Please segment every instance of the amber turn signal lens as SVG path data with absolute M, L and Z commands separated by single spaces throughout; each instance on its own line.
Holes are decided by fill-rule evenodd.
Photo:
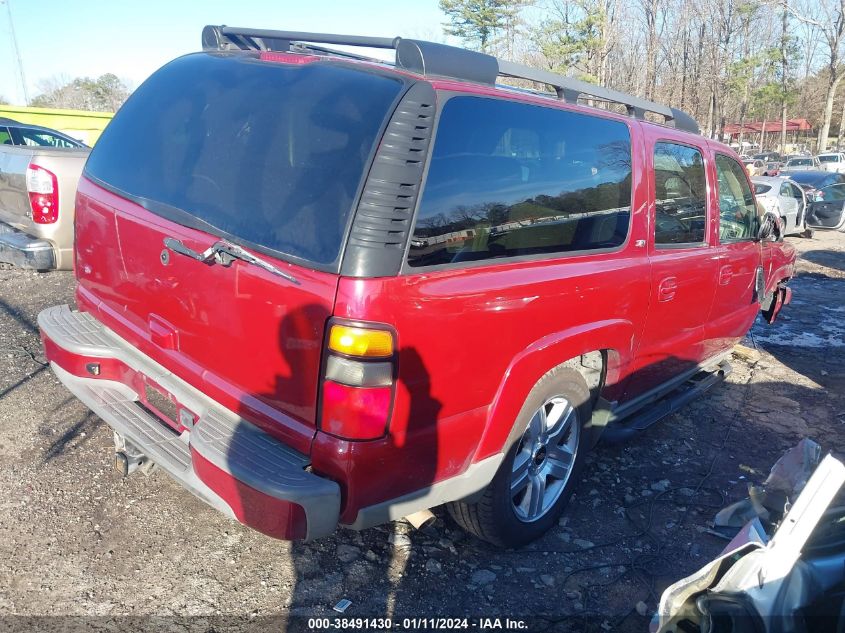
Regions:
M 387 331 L 339 325 L 333 325 L 330 332 L 329 343 L 329 348 L 333 351 L 353 356 L 366 357 L 376 357 L 381 358 L 393 356 L 393 338 L 391 333 Z

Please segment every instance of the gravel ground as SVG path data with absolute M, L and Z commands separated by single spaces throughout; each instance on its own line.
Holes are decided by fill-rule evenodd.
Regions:
M 520 551 L 499 551 L 464 535 L 441 511 L 435 525 L 418 532 L 401 522 L 359 533 L 345 531 L 308 545 L 277 542 L 229 521 L 185 492 L 161 472 L 122 479 L 111 469 L 112 438 L 106 425 L 68 394 L 45 366 L 34 319 L 41 308 L 72 300 L 72 275 L 0 270 L 0 616 L 0 630 L 161 630 L 184 631 L 303 630 L 308 624 L 301 616 L 327 616 L 341 597 L 353 601 L 345 616 L 469 616 L 530 618 L 531 629 L 644 631 L 662 589 L 716 555 L 725 543 L 705 531 L 717 508 L 744 496 L 749 482 L 760 482 L 781 453 L 805 436 L 818 440 L 826 451 L 845 452 L 845 234 L 818 233 L 815 240 L 790 239 L 802 254 L 792 303 L 775 326 L 756 325 L 747 344 L 761 348 L 759 358 L 736 358 L 727 382 L 625 445 L 599 446 L 590 459 L 581 485 L 558 527 L 540 541 Z

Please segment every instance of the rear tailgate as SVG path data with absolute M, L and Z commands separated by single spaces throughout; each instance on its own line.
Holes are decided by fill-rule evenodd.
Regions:
M 59 187 L 59 206 L 71 210 L 75 187 L 89 153 L 90 149 L 48 149 L 19 146 L 0 146 L 0 220 L 28 233 L 38 235 L 43 226 L 37 225 L 33 222 L 26 180 L 27 169 L 31 163 L 41 166 L 57 176 Z
M 15 148 L 3 145 L 0 149 L 0 221 L 15 225 L 18 229 L 31 213 L 26 185 L 26 170 L 33 152 L 24 148 Z
M 80 307 L 97 313 L 102 322 L 170 371 L 301 452 L 307 454 L 316 428 L 316 410 L 324 329 L 333 309 L 339 276 L 338 271 L 350 215 L 385 122 L 404 85 L 397 77 L 327 62 L 284 63 L 252 53 L 218 54 L 200 53 L 179 58 L 158 71 L 133 93 L 102 135 L 88 160 L 77 200 L 76 266 Z M 237 246 L 283 274 L 243 261 L 200 261 L 191 257 L 218 242 Z
M 324 324 L 332 312 L 338 276 L 276 261 L 275 265 L 297 278 L 297 285 L 253 265 L 236 260 L 230 267 L 205 264 L 169 251 L 168 264 L 162 262 L 163 241 L 166 236 L 182 240 L 186 246 L 202 252 L 218 238 L 173 223 L 103 189 L 82 178 L 77 201 L 77 299 L 80 307 L 93 312 L 103 323 L 165 367 L 228 408 L 239 412 L 298 451 L 308 454 L 313 431 Z

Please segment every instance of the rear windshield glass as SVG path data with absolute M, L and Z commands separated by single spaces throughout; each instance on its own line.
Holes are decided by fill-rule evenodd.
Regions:
M 251 55 L 200 54 L 181 57 L 158 71 L 134 93 L 106 129 L 92 153 L 85 173 L 135 200 L 153 212 L 180 223 L 228 237 L 247 246 L 325 266 L 337 262 L 351 207 L 381 126 L 402 87 L 401 80 L 328 63 L 284 64 L 261 61 Z
M 770 185 L 758 184 L 754 184 L 755 194 L 762 194 L 766 193 L 771 190 L 771 186 Z
M 818 157 L 819 161 L 823 163 L 832 162 L 839 162 L 839 156 L 837 155 L 819 155 Z
M 812 165 L 812 159 L 793 159 L 788 162 L 787 166 L 807 166 Z

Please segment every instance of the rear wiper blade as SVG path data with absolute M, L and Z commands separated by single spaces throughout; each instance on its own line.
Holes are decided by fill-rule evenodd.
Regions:
M 236 259 L 252 264 L 281 277 L 297 285 L 300 283 L 295 277 L 270 263 L 250 253 L 238 246 L 221 240 L 213 244 L 203 252 L 199 252 L 192 249 L 179 240 L 171 237 L 167 237 L 163 240 L 165 246 L 174 252 L 203 263 L 210 264 L 217 263 L 227 268 Z

